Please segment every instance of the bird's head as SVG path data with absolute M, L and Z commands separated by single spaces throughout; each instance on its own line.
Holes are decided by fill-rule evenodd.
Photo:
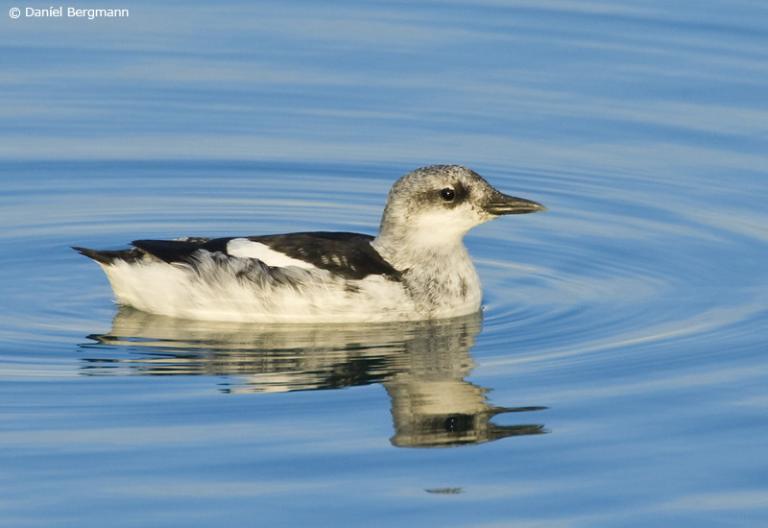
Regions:
M 400 238 L 403 243 L 425 245 L 450 245 L 461 240 L 468 230 L 478 225 L 503 215 L 531 213 L 544 210 L 545 206 L 533 201 L 504 194 L 494 188 L 482 177 L 474 171 L 458 165 L 433 165 L 410 172 L 398 180 L 391 189 L 382 219 L 379 238 Z

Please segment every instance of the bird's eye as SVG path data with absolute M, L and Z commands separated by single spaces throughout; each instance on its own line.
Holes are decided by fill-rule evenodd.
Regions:
M 445 188 L 440 191 L 440 195 L 443 200 L 451 202 L 455 197 L 455 192 L 453 189 L 449 188 Z

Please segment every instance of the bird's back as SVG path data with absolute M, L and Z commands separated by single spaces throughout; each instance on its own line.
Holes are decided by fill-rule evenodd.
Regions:
M 217 238 L 190 238 L 175 240 L 136 240 L 132 248 L 120 251 L 98 251 L 85 248 L 74 248 L 99 262 L 109 279 L 118 302 L 149 312 L 178 317 L 215 320 L 312 322 L 323 321 L 368 321 L 416 318 L 409 295 L 403 286 L 401 273 L 384 260 L 370 244 L 372 236 L 354 233 L 307 232 L 264 236 Z

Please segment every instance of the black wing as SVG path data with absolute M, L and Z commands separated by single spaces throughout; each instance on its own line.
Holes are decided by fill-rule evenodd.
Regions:
M 274 251 L 282 253 L 289 257 L 307 262 L 320 269 L 324 269 L 348 279 L 358 280 L 370 275 L 382 275 L 394 280 L 400 280 L 401 273 L 380 256 L 370 244 L 373 239 L 371 235 L 341 232 L 306 232 L 286 234 L 243 237 L 253 242 L 264 244 Z M 200 250 L 228 255 L 227 244 L 236 237 L 214 239 L 202 238 L 190 238 L 182 240 L 138 240 L 131 242 L 134 247 L 159 259 L 169 263 L 182 263 L 195 264 L 194 254 Z M 133 261 L 138 259 L 142 254 L 135 249 L 120 251 L 97 251 L 84 248 L 74 248 L 82 253 L 100 262 L 108 264 L 118 258 Z
M 189 238 L 181 240 L 136 240 L 131 243 L 133 246 L 157 258 L 169 263 L 194 263 L 193 254 L 199 250 L 206 250 L 212 253 L 220 252 L 226 254 L 226 248 L 227 244 L 232 238 L 224 238 L 211 239 L 203 238 Z
M 391 279 L 399 280 L 401 273 L 385 260 L 370 244 L 374 237 L 364 234 L 341 232 L 304 232 L 279 235 L 269 235 L 248 237 L 249 240 L 267 245 L 272 250 L 309 263 L 318 268 L 327 270 L 349 279 L 361 279 L 369 275 L 381 274 Z

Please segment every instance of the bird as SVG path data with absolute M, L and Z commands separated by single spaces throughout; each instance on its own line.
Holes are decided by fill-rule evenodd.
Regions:
M 308 232 L 215 238 L 189 237 L 172 240 L 134 240 L 126 250 L 97 250 L 76 246 L 72 248 L 97 262 L 108 277 L 116 302 L 146 312 L 184 319 L 268 323 L 366 323 L 442 319 L 475 313 L 481 309 L 482 291 L 479 277 L 462 239 L 474 227 L 504 215 L 532 213 L 547 209 L 541 203 L 501 193 L 476 172 L 461 165 L 431 165 L 414 170 L 398 179 L 390 189 L 377 236 L 347 232 Z

